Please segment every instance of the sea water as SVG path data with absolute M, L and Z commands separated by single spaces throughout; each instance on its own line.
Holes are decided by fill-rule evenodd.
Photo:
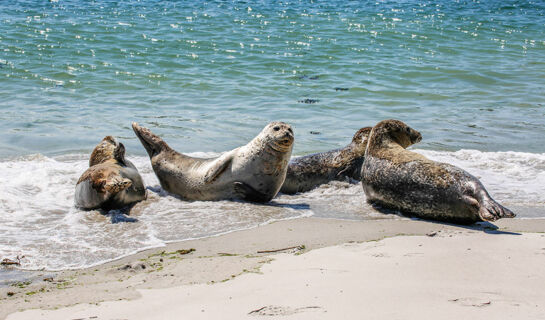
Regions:
M 458 165 L 481 179 L 493 197 L 525 218 L 545 217 L 545 5 L 540 1 L 256 1 L 243 2 L 209 1 L 180 2 L 158 1 L 0 1 L 0 258 L 23 256 L 22 268 L 55 270 L 90 266 L 172 241 L 216 235 L 279 220 L 308 216 L 362 220 L 399 218 L 378 213 L 366 203 L 360 184 L 336 181 L 301 195 L 280 195 L 269 204 L 261 205 L 234 201 L 186 202 L 162 191 L 144 150 L 129 126 L 133 120 L 159 134 L 176 150 L 196 156 L 215 156 L 249 142 L 271 120 L 290 122 L 295 132 L 294 156 L 338 148 L 348 144 L 356 130 L 388 118 L 400 119 L 421 132 L 424 139 L 412 149 L 433 159 Z M 112 224 L 112 216 L 95 211 L 83 212 L 72 207 L 75 182 L 86 168 L 90 151 L 106 134 L 115 136 L 126 145 L 127 157 L 137 165 L 148 188 L 148 199 L 136 206 L 131 214 L 138 222 Z

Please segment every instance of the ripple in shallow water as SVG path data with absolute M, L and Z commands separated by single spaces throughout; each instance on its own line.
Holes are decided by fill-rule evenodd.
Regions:
M 475 149 L 486 151 L 509 150 L 542 153 L 545 149 L 541 141 L 545 133 L 544 89 L 545 55 L 545 8 L 541 2 L 513 1 L 479 3 L 403 1 L 357 2 L 331 1 L 324 3 L 262 1 L 258 3 L 216 2 L 181 3 L 141 1 L 134 3 L 64 1 L 58 3 L 6 2 L 0 3 L 0 67 L 0 106 L 3 112 L 0 116 L 0 157 L 37 153 L 51 155 L 87 151 L 104 135 L 130 136 L 126 128 L 134 120 L 150 125 L 141 119 L 164 115 L 156 121 L 162 135 L 172 137 L 173 147 L 190 152 L 202 151 L 201 145 L 210 145 L 210 151 L 227 150 L 243 144 L 269 120 L 283 120 L 294 125 L 297 137 L 295 154 L 326 150 L 341 146 L 359 128 L 386 118 L 400 118 L 424 133 L 423 148 L 444 150 Z M 136 139 L 131 136 L 126 149 L 145 154 Z M 324 134 L 320 138 L 308 133 L 318 129 Z M 299 104 L 306 99 L 320 100 L 313 104 Z M 334 91 L 339 86 L 349 91 Z M 478 126 L 468 130 L 468 123 Z

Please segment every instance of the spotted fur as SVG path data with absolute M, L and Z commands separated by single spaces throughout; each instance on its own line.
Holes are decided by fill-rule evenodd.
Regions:
M 227 152 L 218 157 L 205 159 L 201 158 L 190 157 L 174 150 L 158 136 L 154 134 L 148 129 L 133 123 L 133 129 L 148 153 L 153 168 L 163 189 L 187 200 L 208 200 L 243 199 L 251 201 L 264 202 L 270 201 L 278 192 L 285 178 L 294 138 L 292 129 L 289 125 L 281 122 L 272 122 L 263 129 L 260 134 L 247 144 L 243 146 Z
M 289 162 L 286 179 L 280 191 L 286 194 L 294 194 L 300 192 L 305 192 L 313 189 L 322 184 L 335 180 L 341 181 L 350 179 L 360 181 L 361 175 L 361 169 L 367 144 L 368 136 L 372 128 L 366 127 L 358 130 L 355 134 L 350 144 L 343 148 L 321 153 L 317 153 L 293 159 Z
M 502 218 L 514 218 L 515 214 L 492 199 L 478 179 L 462 169 L 449 164 L 432 161 L 421 155 L 404 149 L 421 140 L 421 134 L 400 121 L 396 120 L 385 120 L 378 123 L 371 131 L 362 168 L 362 184 L 368 202 L 390 209 L 398 210 L 410 216 L 415 216 L 428 219 L 461 223 L 473 223 L 479 221 L 492 221 Z
M 89 162 L 90 167 L 85 171 L 77 182 L 75 194 L 75 206 L 84 209 L 96 209 L 100 208 L 106 210 L 123 208 L 146 198 L 146 192 L 142 179 L 134 165 L 125 158 L 125 149 L 122 143 L 118 143 L 113 137 L 107 136 L 96 146 L 91 155 Z

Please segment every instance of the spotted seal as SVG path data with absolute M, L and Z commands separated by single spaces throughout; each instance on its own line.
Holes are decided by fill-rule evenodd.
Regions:
M 166 142 L 146 128 L 140 126 L 136 123 L 132 124 L 133 129 L 148 153 L 153 168 L 163 189 L 171 193 L 178 195 L 187 200 L 209 200 L 240 199 L 257 202 L 268 202 L 277 194 L 285 178 L 288 164 L 291 154 L 294 138 L 292 129 L 288 124 L 280 122 L 271 122 L 252 140 L 248 144 L 225 153 L 218 157 L 205 159 L 192 157 L 179 153 L 168 146 Z
M 146 198 L 146 191 L 144 187 L 142 179 L 136 168 L 130 161 L 125 158 L 125 148 L 123 144 L 117 142 L 112 136 L 106 136 L 94 149 L 89 160 L 89 167 L 82 175 L 77 183 L 75 193 L 75 206 L 82 209 L 96 209 L 100 208 L 105 210 L 118 209 L 129 206 Z
M 317 153 L 293 159 L 289 162 L 286 179 L 283 184 L 280 192 L 287 194 L 294 194 L 300 192 L 305 192 L 315 188 L 320 185 L 327 183 L 333 180 L 342 180 L 353 179 L 359 182 L 361 177 L 361 167 L 363 163 L 363 159 L 367 144 L 367 139 L 372 127 L 366 127 L 358 130 L 355 134 L 350 144 L 343 148 L 321 153 Z
M 362 168 L 362 184 L 368 202 L 387 208 L 401 211 L 411 216 L 458 223 L 468 224 L 480 221 L 494 221 L 501 218 L 513 218 L 515 214 L 492 199 L 478 179 L 462 169 L 446 163 L 434 162 L 419 154 L 406 150 L 408 146 L 421 141 L 421 134 L 400 121 L 396 120 L 385 120 L 378 123 L 371 131 Z

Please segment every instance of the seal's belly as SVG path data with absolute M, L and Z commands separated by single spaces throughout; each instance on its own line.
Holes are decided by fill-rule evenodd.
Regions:
M 259 192 L 271 198 L 277 194 L 286 175 L 268 175 L 256 170 L 252 171 L 248 170 L 234 170 L 229 166 L 218 178 L 208 183 L 204 183 L 204 175 L 197 175 L 193 172 L 173 172 L 166 174 L 161 170 L 156 171 L 160 181 L 162 188 L 168 192 L 178 195 L 184 199 L 198 201 L 210 201 L 236 199 L 237 195 L 234 190 L 234 182 L 242 182 L 250 186 Z

